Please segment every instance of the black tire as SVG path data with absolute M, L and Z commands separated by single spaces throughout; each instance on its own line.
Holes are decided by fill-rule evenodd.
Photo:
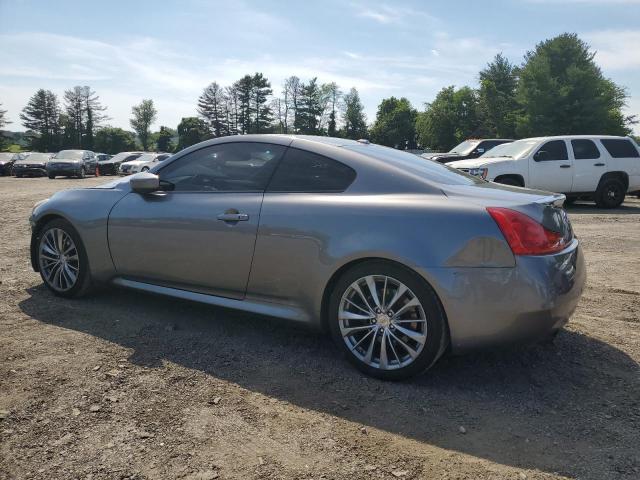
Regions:
M 82 179 L 86 178 L 86 173 L 85 168 L 86 167 L 82 166 L 80 172 L 78 176 L 81 180 Z
M 22 178 L 22 175 L 20 174 L 16 174 L 16 178 Z
M 56 176 L 52 174 L 49 174 L 47 175 L 49 179 L 55 179 Z
M 511 186 L 522 187 L 522 184 L 516 179 L 512 177 L 506 177 L 496 180 L 495 183 L 497 183 Z
M 602 180 L 599 185 L 595 195 L 595 203 L 600 208 L 610 209 L 619 207 L 623 202 L 626 194 L 626 190 L 623 182 L 617 178 L 607 178 Z
M 365 374 L 384 380 L 402 380 L 419 374 L 430 368 L 443 354 L 449 342 L 448 329 L 444 312 L 434 291 L 425 281 L 414 272 L 398 264 L 381 260 L 371 260 L 357 265 L 345 272 L 336 283 L 330 296 L 328 313 L 329 329 L 334 340 L 349 362 Z M 413 361 L 404 367 L 391 370 L 384 370 L 367 364 L 354 355 L 344 340 L 340 328 L 338 314 L 343 295 L 354 282 L 369 275 L 383 275 L 401 282 L 413 292 L 420 302 L 426 317 L 426 327 L 427 335 L 423 349 Z
M 40 231 L 38 235 L 36 256 L 42 280 L 46 287 L 57 296 L 68 298 L 77 298 L 86 295 L 91 289 L 92 284 L 87 254 L 82 241 L 79 235 L 70 223 L 62 219 L 54 219 L 46 224 Z M 40 251 L 43 238 L 46 232 L 54 228 L 61 229 L 71 237 L 76 247 L 79 258 L 79 270 L 76 281 L 73 287 L 68 290 L 64 291 L 57 290 L 50 285 L 46 278 L 40 263 Z
M 141 172 L 145 172 L 149 171 L 149 168 L 147 167 L 143 167 L 141 170 Z

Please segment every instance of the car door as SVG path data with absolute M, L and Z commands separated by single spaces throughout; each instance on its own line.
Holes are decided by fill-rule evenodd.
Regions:
M 129 193 L 114 207 L 109 217 L 108 237 L 112 258 L 119 275 L 148 282 L 239 299 L 244 297 L 252 260 L 265 187 L 286 146 L 255 142 L 230 142 L 210 146 L 191 152 L 163 166 L 158 172 L 164 190 L 148 194 Z
M 561 139 L 559 140 L 551 140 L 544 143 L 538 148 L 530 158 L 529 163 L 529 184 L 524 185 L 529 188 L 535 188 L 552 192 L 566 193 L 571 191 L 573 180 L 573 174 L 572 161 L 569 157 L 566 141 Z
M 600 178 L 607 170 L 607 162 L 606 155 L 601 151 L 593 140 L 589 139 L 572 139 L 570 142 L 574 160 L 573 164 L 574 176 L 572 188 L 571 192 L 594 192 L 597 188 Z

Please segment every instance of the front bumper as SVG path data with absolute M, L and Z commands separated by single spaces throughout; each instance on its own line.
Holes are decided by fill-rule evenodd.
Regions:
M 47 165 L 46 170 L 47 175 L 66 176 L 77 175 L 81 175 L 83 164 L 67 164 L 59 163 L 52 165 Z
M 424 272 L 424 276 L 432 283 L 441 300 L 449 322 L 452 352 L 459 352 L 503 344 L 538 340 L 563 327 L 572 315 L 580 299 L 586 280 L 586 271 L 583 253 L 578 241 L 574 239 L 570 246 L 559 254 L 542 256 L 516 256 L 516 266 L 512 268 L 444 268 Z
M 17 164 L 19 165 L 14 165 L 13 171 L 14 175 L 38 175 L 42 176 L 47 174 L 47 171 L 45 165 L 23 165 Z
M 7 163 L 3 164 L 0 164 L 0 176 L 10 175 L 12 171 L 12 163 Z
M 104 164 L 99 164 L 99 170 L 101 175 L 116 175 L 119 173 L 118 171 L 120 164 L 118 163 L 106 163 Z

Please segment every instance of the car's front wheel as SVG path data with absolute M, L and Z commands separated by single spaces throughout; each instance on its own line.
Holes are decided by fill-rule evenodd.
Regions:
M 332 336 L 352 364 L 368 375 L 387 380 L 398 380 L 419 374 L 433 365 L 445 350 L 448 340 L 448 333 L 445 316 L 435 293 L 429 285 L 415 273 L 399 265 L 384 261 L 370 261 L 357 265 L 348 271 L 338 280 L 330 299 L 329 322 Z
M 44 283 L 54 294 L 68 298 L 81 296 L 89 290 L 91 282 L 86 252 L 78 234 L 68 221 L 57 219 L 46 224 L 40 232 L 37 245 L 37 257 L 39 270 Z

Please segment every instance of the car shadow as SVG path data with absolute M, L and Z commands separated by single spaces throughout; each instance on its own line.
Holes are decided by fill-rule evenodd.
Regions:
M 637 428 L 639 405 L 638 364 L 619 349 L 583 334 L 565 330 L 556 339 L 555 344 L 514 348 L 443 359 L 427 374 L 406 382 L 384 382 L 366 377 L 350 367 L 327 336 L 281 321 L 132 291 L 107 289 L 85 299 L 69 301 L 54 297 L 42 286 L 28 289 L 28 297 L 18 304 L 23 312 L 38 321 L 98 337 L 133 350 L 128 361 L 154 369 L 166 360 L 307 409 L 322 412 L 429 444 L 511 466 L 554 472 L 578 478 L 634 478 L 640 466 L 637 447 L 640 439 Z

